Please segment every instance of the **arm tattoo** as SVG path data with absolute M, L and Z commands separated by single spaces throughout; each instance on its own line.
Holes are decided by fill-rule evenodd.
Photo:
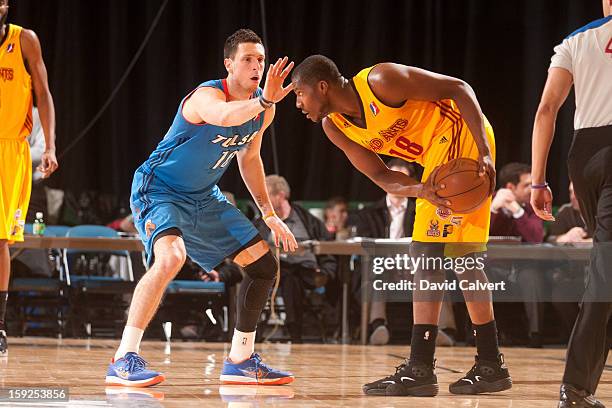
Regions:
M 266 209 L 264 208 L 266 203 L 265 202 L 263 196 L 259 195 L 258 194 L 255 198 L 256 201 L 259 208 L 263 210 L 262 211 Z

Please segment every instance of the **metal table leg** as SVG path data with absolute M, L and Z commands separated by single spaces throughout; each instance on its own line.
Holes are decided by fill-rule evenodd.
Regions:
M 360 338 L 362 346 L 363 345 L 367 344 L 367 337 L 370 302 L 370 289 L 371 285 L 370 282 L 371 266 L 370 268 L 371 260 L 371 255 L 365 255 L 361 257 L 361 332 Z

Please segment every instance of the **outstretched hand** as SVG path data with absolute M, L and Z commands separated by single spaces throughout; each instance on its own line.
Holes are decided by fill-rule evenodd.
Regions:
M 290 62 L 287 66 L 288 58 L 286 56 L 278 59 L 276 63 L 272 64 L 269 68 L 267 73 L 266 80 L 263 91 L 263 98 L 274 103 L 281 101 L 293 88 L 293 84 L 291 83 L 285 87 L 283 87 L 283 83 L 294 66 L 294 62 Z

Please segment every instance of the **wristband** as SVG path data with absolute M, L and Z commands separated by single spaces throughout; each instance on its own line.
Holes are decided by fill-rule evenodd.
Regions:
M 266 100 L 263 96 L 263 95 L 264 94 L 260 95 L 258 99 L 260 104 L 264 109 L 268 109 L 272 107 L 274 104 L 274 102 Z
M 542 183 L 544 184 L 531 184 L 531 189 L 545 189 L 549 187 L 549 184 L 546 182 Z
M 273 211 L 267 214 L 262 217 L 263 221 L 266 221 L 268 218 L 276 216 L 276 213 Z
M 260 97 L 266 104 L 270 104 L 270 105 L 274 104 L 274 102 L 266 99 L 267 98 L 263 97 L 263 92 L 260 96 Z

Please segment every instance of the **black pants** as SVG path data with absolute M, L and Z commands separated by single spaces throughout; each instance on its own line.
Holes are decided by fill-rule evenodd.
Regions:
M 568 159 L 569 172 L 585 223 L 594 240 L 594 246 L 591 256 L 591 262 L 587 285 L 578 317 L 575 323 L 568 347 L 567 360 L 563 381 L 592 393 L 596 390 L 602 374 L 609 350 L 612 345 L 612 325 L 610 319 L 612 312 L 612 126 L 584 129 L 576 131 Z
M 286 315 L 286 324 L 290 335 L 293 341 L 299 341 L 302 337 L 303 320 L 306 289 L 315 289 L 315 270 L 310 268 L 304 267 L 299 264 L 291 264 L 281 261 L 281 270 L 280 291 L 283 297 Z

